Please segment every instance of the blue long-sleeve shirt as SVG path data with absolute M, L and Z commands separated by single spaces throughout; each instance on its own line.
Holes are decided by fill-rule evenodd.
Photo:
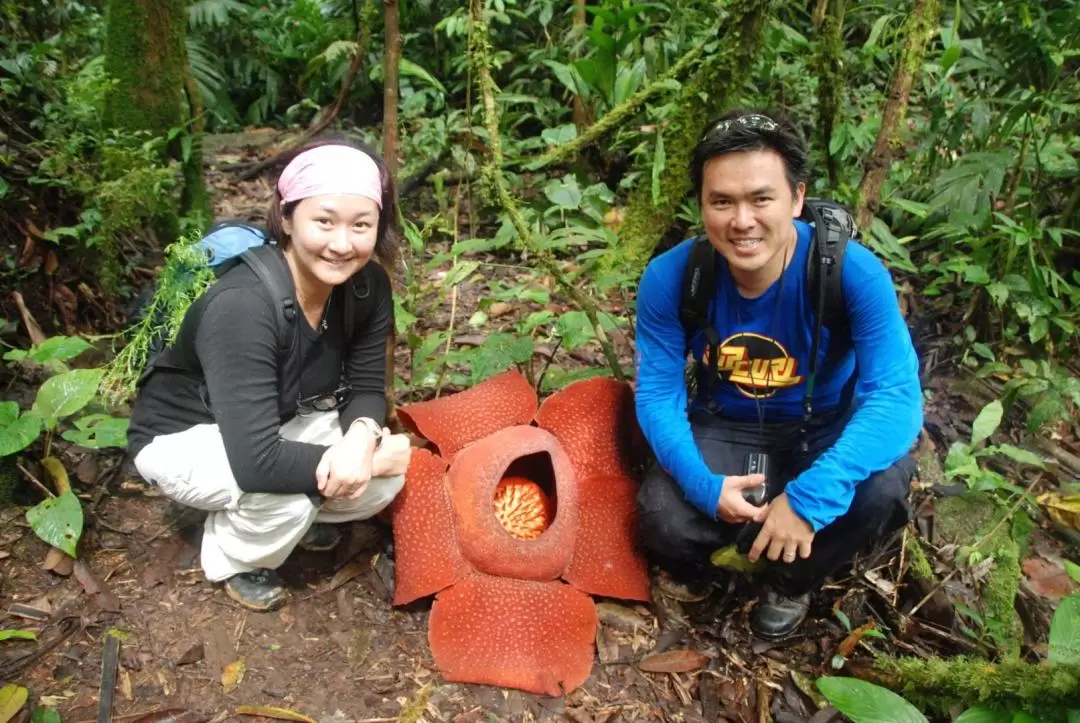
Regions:
M 923 425 L 922 398 L 918 375 L 918 361 L 887 270 L 869 250 L 850 241 L 844 259 L 842 281 L 850 322 L 853 349 L 827 359 L 828 331 L 823 329 L 813 399 L 815 412 L 837 408 L 844 385 L 857 370 L 853 414 L 836 443 L 785 488 L 792 509 L 818 531 L 848 511 L 858 483 L 893 464 L 909 450 Z M 746 299 L 739 295 L 724 259 L 717 259 L 715 292 L 709 311 L 721 343 L 714 400 L 723 417 L 757 421 L 760 408 L 767 423 L 801 418 L 815 317 L 807 298 L 805 272 L 812 228 L 796 220 L 797 246 L 783 276 L 758 298 Z M 654 259 L 645 270 L 637 295 L 637 365 L 636 408 L 638 421 L 660 464 L 675 478 L 690 503 L 714 520 L 724 477 L 709 471 L 694 441 L 689 423 L 685 379 L 688 341 L 692 357 L 700 363 L 707 345 L 702 331 L 695 331 L 688 339 L 679 314 L 683 278 L 694 240 L 688 240 Z

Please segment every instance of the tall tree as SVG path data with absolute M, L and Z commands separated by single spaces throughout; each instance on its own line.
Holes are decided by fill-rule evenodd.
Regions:
M 105 72 L 116 81 L 106 97 L 105 119 L 110 127 L 128 131 L 148 131 L 156 136 L 166 136 L 172 129 L 185 127 L 191 116 L 185 105 L 185 90 L 188 72 L 186 44 L 187 0 L 107 0 L 106 12 Z M 209 216 L 209 206 L 202 174 L 201 141 L 195 129 L 189 129 L 193 142 L 186 144 L 178 141 L 170 147 L 170 153 L 183 162 L 185 184 L 181 200 L 182 211 L 201 211 Z M 168 228 L 167 233 L 175 232 L 175 228 Z
M 401 38 L 399 28 L 399 15 L 398 0 L 384 0 L 385 38 L 383 117 L 383 155 L 384 161 L 391 176 L 395 176 L 398 168 L 398 116 L 399 70 L 401 51 Z
M 873 152 L 864 169 L 864 174 L 858 190 L 857 223 L 861 229 L 869 229 L 876 208 L 880 200 L 881 190 L 894 157 L 894 149 L 899 144 L 901 127 L 908 106 L 909 98 L 915 79 L 922 70 L 926 49 L 939 28 L 940 0 L 917 0 L 902 32 L 903 45 L 892 75 L 886 103 L 883 110 L 881 123 Z
M 834 125 L 839 108 L 843 85 L 842 70 L 843 32 L 845 0 L 818 0 L 812 18 L 814 32 L 817 37 L 815 47 L 815 65 L 818 77 L 817 129 L 828 171 L 830 185 L 834 190 L 839 184 L 837 164 L 830 150 Z

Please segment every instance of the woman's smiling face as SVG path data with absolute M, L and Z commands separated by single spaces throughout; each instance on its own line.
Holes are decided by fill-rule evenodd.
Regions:
M 371 258 L 377 241 L 380 209 L 376 200 L 358 195 L 323 195 L 306 198 L 298 202 L 290 217 L 283 219 L 283 229 L 290 239 L 286 253 L 290 255 L 305 275 L 327 286 L 336 286 L 344 282 L 362 268 Z

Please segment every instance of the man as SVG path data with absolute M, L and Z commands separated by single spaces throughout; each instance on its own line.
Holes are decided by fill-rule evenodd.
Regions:
M 915 464 L 907 454 L 923 423 L 917 359 L 887 270 L 871 252 L 851 240 L 841 261 L 843 304 L 850 332 L 822 329 L 816 374 L 809 382 L 816 309 L 808 298 L 808 260 L 814 229 L 802 219 L 808 169 L 806 145 L 794 125 L 778 115 L 737 110 L 710 124 L 694 151 L 690 173 L 715 261 L 715 288 L 707 305 L 715 348 L 701 329 L 688 329 L 680 319 L 685 274 L 695 244 L 692 238 L 651 261 L 642 277 L 637 299 L 637 418 L 657 460 L 638 492 L 640 539 L 650 560 L 692 591 L 708 581 L 711 552 L 737 542 L 752 562 L 765 557 L 767 591 L 751 614 L 752 629 L 762 637 L 779 638 L 795 630 L 808 613 L 809 593 L 862 549 L 908 522 L 910 512 L 906 499 Z M 688 351 L 696 362 L 697 392 L 689 404 L 685 378 Z M 767 475 L 746 473 L 750 453 L 766 455 Z M 803 416 L 808 380 L 813 412 L 808 423 Z M 751 493 L 766 484 L 765 497 L 756 507 Z

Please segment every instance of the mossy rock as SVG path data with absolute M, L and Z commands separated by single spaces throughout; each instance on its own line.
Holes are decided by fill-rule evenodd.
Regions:
M 989 493 L 969 492 L 962 495 L 938 500 L 935 509 L 935 526 L 939 538 L 944 542 L 960 546 L 960 556 L 976 551 L 985 557 L 994 557 L 994 564 L 979 592 L 979 601 L 986 632 L 1006 657 L 1015 657 L 1019 655 L 1023 629 L 1015 610 L 1015 600 L 1022 574 L 1021 563 L 1027 548 L 1033 524 L 1025 512 L 1016 510 L 1010 523 L 998 524 L 1009 511 Z

